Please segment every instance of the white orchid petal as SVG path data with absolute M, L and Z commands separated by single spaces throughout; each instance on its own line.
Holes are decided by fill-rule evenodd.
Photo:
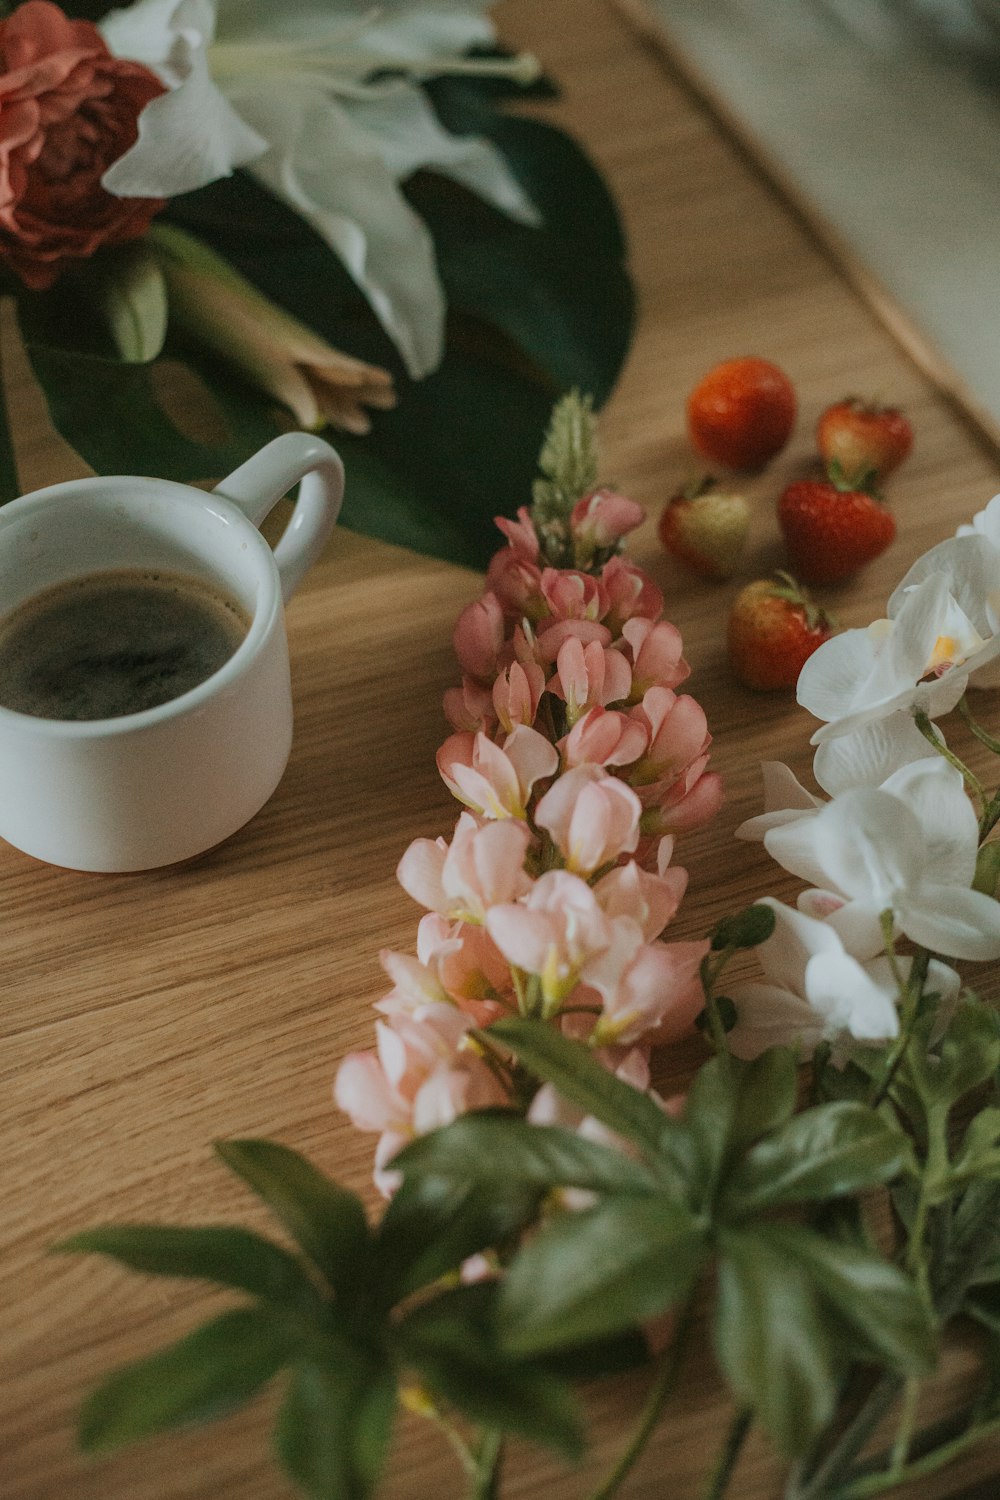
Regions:
M 729 986 L 729 992 L 737 1011 L 737 1022 L 728 1035 L 728 1043 L 734 1055 L 745 1060 L 751 1060 L 773 1047 L 800 1043 L 805 1051 L 812 1052 L 822 1037 L 822 1022 L 803 997 L 779 985 L 755 982 L 747 982 Z
M 925 862 L 939 883 L 969 886 L 973 881 L 979 839 L 978 818 L 966 792 L 962 774 L 941 757 L 934 756 L 910 763 L 887 779 L 883 788 L 906 804 L 918 821 L 927 851 Z
M 826 915 L 823 919 L 838 936 L 845 950 L 853 957 L 861 961 L 868 961 L 876 957 L 884 948 L 884 940 L 879 913 L 870 905 L 856 901 L 848 901 Z M 811 907 L 807 899 L 811 895 L 827 895 L 821 892 L 804 892 L 799 899 L 800 907 L 814 915 L 819 915 L 819 911 Z
M 177 46 L 187 48 L 186 76 L 177 87 L 149 102 L 139 117 L 137 142 L 105 172 L 101 184 L 118 197 L 172 197 L 205 185 L 258 158 L 267 148 L 267 141 L 242 120 L 209 77 L 205 53 L 180 41 Z
M 859 1040 L 883 1040 L 898 1034 L 898 1017 L 895 1005 L 895 984 L 885 987 L 876 982 L 860 963 L 845 953 L 822 953 L 814 956 L 806 967 L 805 992 L 810 1005 L 826 1020 L 828 1033 L 835 1035 L 845 1030 Z
M 984 603 L 997 586 L 1000 537 L 994 542 L 991 535 L 976 534 L 950 538 L 934 547 L 915 562 L 889 599 L 888 615 L 893 618 L 901 612 L 912 589 L 934 574 L 941 576 L 958 605 L 982 635 L 989 632 Z M 1000 507 L 994 513 L 1000 518 Z
M 858 692 L 873 670 L 876 652 L 874 639 L 866 629 L 851 629 L 832 637 L 809 656 L 800 673 L 797 682 L 797 701 L 817 718 L 828 721 L 835 720 L 853 703 Z
M 233 97 L 242 114 L 275 145 L 253 164 L 253 175 L 309 222 L 339 255 L 401 353 L 411 375 L 416 379 L 436 368 L 443 352 L 445 297 L 437 273 L 432 240 L 425 225 L 406 202 L 381 159 L 377 142 L 356 126 L 338 102 L 314 90 L 266 89 L 256 77 L 253 90 L 233 90 Z
M 140 62 L 168 76 L 166 81 L 179 81 L 172 76 L 174 52 L 179 33 L 187 32 L 185 40 L 189 48 L 200 42 L 209 43 L 214 35 L 216 7 L 212 0 L 137 0 L 126 8 L 112 10 L 101 21 L 98 28 L 110 50 L 117 56 Z M 181 59 L 182 66 L 187 66 L 186 52 Z
M 923 869 L 927 858 L 918 820 L 907 806 L 885 791 L 856 787 L 833 801 L 803 828 L 811 840 L 815 858 L 833 888 L 872 905 L 877 911 L 893 907 L 897 897 Z M 794 830 L 779 830 L 774 838 Z
M 878 787 L 906 764 L 929 757 L 931 751 L 927 741 L 917 728 L 910 713 L 904 712 L 871 722 L 852 732 L 827 741 L 818 747 L 814 760 L 813 771 L 819 785 L 833 797 L 853 787 L 863 785 Z
M 824 923 L 771 898 L 764 898 L 761 904 L 770 906 L 775 915 L 775 927 L 770 937 L 755 950 L 759 961 L 769 979 L 794 992 L 801 993 L 805 969 L 809 960 L 816 952 L 839 951 L 841 944 L 835 933 Z
M 984 961 L 1000 957 L 1000 905 L 994 899 L 976 891 L 926 883 L 920 889 L 918 902 L 902 904 L 897 913 L 900 927 L 914 942 L 949 957 Z
M 502 155 L 488 142 L 478 137 L 453 135 L 443 128 L 424 94 L 415 86 L 401 85 L 390 93 L 359 98 L 346 106 L 356 123 L 378 141 L 385 165 L 398 181 L 403 181 L 423 166 L 452 178 L 515 219 L 534 226 L 541 222 L 539 213 L 509 169 Z
M 828 882 L 827 870 L 817 857 L 815 835 L 813 827 L 819 814 L 809 817 L 800 817 L 791 822 L 772 828 L 765 833 L 764 840 L 765 847 L 772 856 L 783 868 L 814 886 L 825 887 Z

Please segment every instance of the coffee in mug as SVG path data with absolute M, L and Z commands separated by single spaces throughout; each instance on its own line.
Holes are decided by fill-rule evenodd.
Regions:
M 215 583 L 172 570 L 129 568 L 89 574 L 51 586 L 24 602 L 0 621 L 0 705 L 21 713 L 54 720 L 101 720 L 137 713 L 170 702 L 209 678 L 232 656 L 248 632 L 250 621 L 242 606 Z

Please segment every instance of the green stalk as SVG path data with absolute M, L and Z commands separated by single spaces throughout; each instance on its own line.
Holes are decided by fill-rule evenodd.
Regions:
M 703 1500 L 723 1500 L 742 1447 L 752 1423 L 752 1414 L 749 1409 L 743 1408 L 735 1413 L 706 1485 Z
M 922 1478 L 937 1471 L 969 1448 L 990 1437 L 1000 1436 L 1000 1416 L 988 1422 L 971 1426 L 952 1440 L 943 1444 L 900 1469 L 866 1476 L 830 1493 L 832 1500 L 867 1500 L 901 1484 Z
M 964 694 L 958 705 L 960 715 L 972 734 L 995 755 L 1000 755 L 1000 741 L 991 735 L 979 725 L 972 715 L 968 703 L 967 696 Z
M 593 1493 L 589 1500 L 611 1500 L 639 1458 L 660 1418 L 683 1358 L 693 1321 L 693 1298 L 689 1298 L 680 1311 L 674 1337 L 661 1356 L 658 1372 L 648 1393 L 637 1425 L 625 1449 L 607 1478 Z
M 986 808 L 988 799 L 982 784 L 970 769 L 951 751 L 938 738 L 934 732 L 931 721 L 926 713 L 921 711 L 914 714 L 914 721 L 919 731 L 940 755 L 961 773 L 971 791 L 980 801 L 981 807 Z
M 786 1492 L 785 1500 L 824 1500 L 835 1492 L 833 1487 L 841 1481 L 846 1472 L 862 1450 L 892 1406 L 902 1383 L 898 1376 L 886 1372 L 880 1379 L 837 1441 L 804 1482 L 794 1477 Z
M 487 1429 L 483 1434 L 476 1458 L 474 1481 L 469 1493 L 469 1500 L 498 1500 L 503 1437 L 499 1430 Z

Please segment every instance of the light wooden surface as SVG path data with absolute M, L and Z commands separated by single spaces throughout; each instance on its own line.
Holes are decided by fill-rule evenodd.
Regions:
M 277 1500 L 291 1492 L 267 1460 L 267 1400 L 224 1424 L 88 1463 L 75 1453 L 71 1429 L 82 1394 L 106 1371 L 186 1331 L 215 1304 L 201 1289 L 129 1276 L 96 1259 L 48 1258 L 46 1248 L 62 1235 L 103 1221 L 244 1222 L 267 1228 L 263 1214 L 210 1154 L 213 1139 L 267 1134 L 298 1148 L 353 1187 L 368 1183 L 372 1140 L 355 1133 L 334 1108 L 329 1091 L 340 1056 L 371 1041 L 370 1003 L 384 990 L 378 947 L 412 948 L 419 913 L 393 881 L 394 865 L 410 838 L 449 831 L 456 812 L 433 767 L 443 728 L 439 696 L 457 678 L 448 640 L 454 615 L 482 586 L 473 574 L 342 533 L 288 610 L 298 730 L 289 771 L 269 806 L 226 846 L 186 868 L 138 877 L 81 876 L 43 867 L 5 847 L 0 850 L 3 974 L 0 1122 L 3 1204 L 0 1220 L 0 1494 L 8 1500 Z M 655 512 L 693 465 L 683 435 L 683 395 L 718 358 L 754 351 L 786 367 L 801 393 L 800 425 L 787 454 L 749 487 L 757 508 L 747 577 L 779 561 L 772 499 L 808 459 L 817 411 L 847 391 L 878 391 L 905 404 L 917 428 L 916 453 L 891 486 L 900 539 L 851 586 L 828 594 L 845 624 L 871 619 L 909 562 L 1000 489 L 996 457 L 898 349 L 740 152 L 603 0 L 506 0 L 497 13 L 505 38 L 538 52 L 566 90 L 549 114 L 582 137 L 618 193 L 630 239 L 641 308 L 638 338 L 619 388 L 602 419 L 606 476 Z M 757 895 L 794 892 L 760 851 L 732 844 L 732 828 L 757 805 L 759 760 L 778 754 L 806 773 L 810 722 L 786 697 L 760 698 L 735 688 L 725 665 L 722 624 L 733 586 L 695 585 L 660 556 L 651 518 L 633 550 L 663 586 L 695 670 L 690 686 L 706 706 L 730 800 L 713 827 L 688 839 L 682 854 L 693 878 L 675 935 L 699 936 L 720 913 Z M 726 1422 L 726 1404 L 703 1342 L 669 1418 L 626 1488 L 628 1497 L 694 1496 Z M 585 1475 L 564 1472 L 531 1450 L 516 1449 L 506 1494 L 563 1500 L 588 1494 L 618 1445 L 644 1386 L 640 1375 L 609 1384 L 595 1397 L 592 1451 Z M 452 1458 L 434 1433 L 407 1419 L 384 1493 L 393 1500 L 461 1494 Z M 27 487 L 70 476 L 75 461 L 45 430 L 34 393 L 18 377 L 6 362 Z M 1000 1457 L 982 1451 L 904 1495 L 910 1500 L 997 1494 Z M 777 1469 L 764 1443 L 750 1443 L 734 1491 L 744 1500 L 778 1497 Z M 970 1360 L 957 1353 L 930 1398 L 939 1413 L 953 1403 Z M 690 1046 L 662 1060 L 663 1077 L 681 1079 L 696 1057 Z

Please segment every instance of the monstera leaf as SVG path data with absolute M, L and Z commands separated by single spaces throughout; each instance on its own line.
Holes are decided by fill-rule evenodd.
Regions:
M 573 385 L 590 391 L 598 404 L 609 394 L 628 348 L 634 305 L 616 210 L 599 176 L 575 142 L 546 124 L 502 114 L 497 106 L 518 89 L 507 81 L 447 78 L 426 86 L 434 107 L 451 133 L 484 136 L 497 148 L 542 215 L 539 227 L 514 221 L 449 179 L 424 171 L 407 182 L 406 194 L 431 231 L 449 308 L 445 358 L 431 377 L 410 381 L 393 346 L 344 266 L 314 230 L 245 172 L 172 200 L 163 218 L 201 238 L 261 291 L 336 347 L 393 371 L 400 401 L 394 411 L 374 413 L 372 433 L 362 439 L 331 432 L 349 473 L 342 522 L 353 529 L 471 566 L 484 566 L 495 547 L 494 515 L 511 512 L 528 497 L 538 451 L 553 401 Z M 59 433 L 99 472 L 145 473 L 184 481 L 218 479 L 291 422 L 288 415 L 217 360 L 170 332 L 157 359 L 127 364 L 117 358 L 92 307 L 101 256 L 45 293 L 17 292 L 20 325 L 29 356 Z M 170 395 L 179 377 L 196 390 L 197 421 L 183 418 Z M 5 500 L 18 491 L 6 432 L 0 442 L 0 483 Z

